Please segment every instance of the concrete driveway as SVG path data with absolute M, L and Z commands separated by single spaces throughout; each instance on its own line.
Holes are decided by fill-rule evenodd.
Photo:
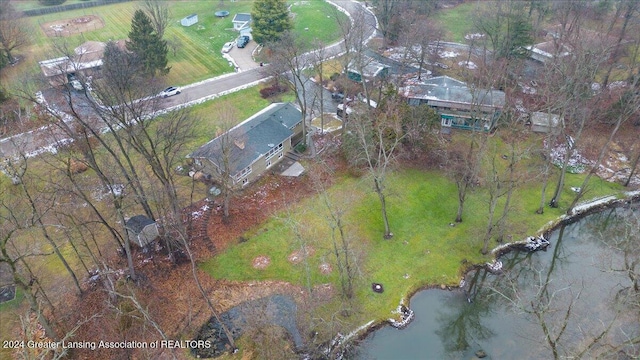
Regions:
M 259 67 L 259 64 L 254 61 L 252 55 L 253 52 L 257 46 L 257 43 L 252 40 L 243 48 L 238 48 L 234 45 L 232 49 L 228 54 L 234 61 L 238 68 L 238 71 L 244 71 L 252 69 Z

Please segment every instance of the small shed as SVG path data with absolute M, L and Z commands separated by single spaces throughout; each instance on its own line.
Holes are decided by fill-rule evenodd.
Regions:
M 159 236 L 159 233 L 156 222 L 143 215 L 137 215 L 125 221 L 125 225 L 130 241 L 136 243 L 138 246 L 143 247 L 149 244 Z
M 251 14 L 247 13 L 236 13 L 232 21 L 234 29 L 234 30 L 239 31 L 244 28 L 249 27 L 250 23 L 252 19 Z
M 535 112 L 530 115 L 531 129 L 533 132 L 542 133 L 548 133 L 553 130 L 558 128 L 559 126 L 563 126 L 564 122 L 560 115 L 542 112 Z
M 181 20 L 181 25 L 187 27 L 195 24 L 198 22 L 198 18 L 197 14 L 192 14 L 186 17 Z

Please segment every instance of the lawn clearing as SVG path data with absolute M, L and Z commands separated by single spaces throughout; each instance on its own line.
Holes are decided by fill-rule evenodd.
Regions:
M 473 32 L 473 24 L 471 20 L 474 12 L 478 10 L 479 2 L 468 2 L 439 10 L 435 15 L 435 19 L 440 28 L 445 30 L 444 40 L 462 43 L 467 43 L 464 37 L 468 33 Z
M 184 85 L 235 71 L 221 55 L 221 50 L 224 43 L 234 40 L 239 34 L 233 30 L 232 19 L 235 13 L 251 13 L 252 1 L 225 2 L 193 1 L 170 1 L 169 3 L 171 18 L 164 37 L 169 46 L 168 60 L 171 71 L 166 77 L 166 83 L 174 85 Z M 39 61 L 59 57 L 61 52 L 54 50 L 53 39 L 71 51 L 85 41 L 101 41 L 118 40 L 127 38 L 134 12 L 141 6 L 139 2 L 125 2 L 115 4 L 25 18 L 33 30 L 32 45 L 16 51 L 16 55 L 25 59 L 17 65 L 4 70 L 2 76 L 3 84 L 18 83 L 17 79 L 26 74 L 40 74 Z M 294 31 L 300 33 L 310 49 L 313 45 L 313 40 L 318 39 L 327 44 L 340 40 L 334 16 L 347 16 L 334 10 L 333 6 L 323 1 L 311 1 L 302 5 L 293 5 L 292 10 L 295 14 Z M 198 23 L 188 27 L 180 26 L 180 19 L 191 14 L 198 14 Z M 213 15 L 219 10 L 228 10 L 231 16 L 220 18 Z M 50 38 L 45 31 L 55 33 L 54 28 L 60 30 L 58 35 L 64 35 L 63 38 Z M 76 22 L 80 19 L 93 19 L 82 26 Z M 33 6 L 34 1 L 25 2 L 24 7 Z
M 465 269 L 473 264 L 480 264 L 492 260 L 491 255 L 483 256 L 480 251 L 487 220 L 487 194 L 485 188 L 472 189 L 465 204 L 464 222 L 451 226 L 457 207 L 456 185 L 437 171 L 398 170 L 388 178 L 388 211 L 393 238 L 384 241 L 379 201 L 371 189 L 371 180 L 367 178 L 340 177 L 327 193 L 331 202 L 344 209 L 348 236 L 355 240 L 355 248 L 361 260 L 360 270 L 362 275 L 359 280 L 354 301 L 360 308 L 356 317 L 363 323 L 370 320 L 383 320 L 392 316 L 391 310 L 417 290 L 429 286 L 458 286 Z M 204 263 L 201 267 L 215 278 L 241 281 L 264 280 L 283 280 L 304 287 L 308 285 L 304 262 L 293 264 L 287 260 L 292 251 L 300 248 L 301 243 L 290 224 L 297 224 L 303 230 L 301 236 L 316 250 L 307 262 L 312 286 L 329 283 L 336 289 L 340 288 L 327 214 L 321 196 L 316 195 L 273 217 L 259 227 L 251 230 L 243 236 L 246 240 Z M 513 196 L 508 234 L 516 241 L 534 233 L 545 224 L 563 214 L 565 209 L 547 209 L 543 215 L 534 215 L 540 196 L 540 183 L 531 181 L 517 189 Z M 589 197 L 616 193 L 621 187 L 595 178 Z M 268 256 L 271 262 L 262 269 L 253 268 L 252 263 L 257 256 Z M 565 189 L 580 183 L 585 176 L 568 174 Z M 373 282 L 384 284 L 385 291 L 381 295 L 370 290 Z M 326 262 L 335 269 L 329 275 L 321 273 L 319 265 Z M 568 189 L 560 205 L 566 207 L 572 197 Z M 331 307 L 336 310 L 340 302 L 337 297 Z M 499 245 L 493 240 L 489 248 Z M 550 186 L 548 198 L 554 189 Z M 557 179 L 551 178 L 550 185 Z

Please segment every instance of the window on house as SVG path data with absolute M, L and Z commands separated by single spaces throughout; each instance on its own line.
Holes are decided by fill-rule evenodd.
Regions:
M 251 166 L 248 166 L 242 170 L 235 176 L 235 180 L 238 181 L 243 178 L 244 178 L 252 172 Z M 244 182 L 243 183 L 244 185 Z
M 271 166 L 272 164 L 270 160 L 268 160 L 266 164 L 266 166 L 267 168 Z
M 283 143 L 278 144 L 280 145 L 274 146 L 265 154 L 265 159 L 268 160 L 272 158 L 275 154 L 283 150 Z
M 244 178 L 242 181 L 242 185 L 244 186 L 248 184 L 248 178 Z

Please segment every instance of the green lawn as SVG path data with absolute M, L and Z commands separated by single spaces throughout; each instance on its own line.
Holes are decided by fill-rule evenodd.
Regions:
M 175 56 L 171 45 L 168 58 L 171 70 L 166 79 L 168 84 L 184 85 L 234 71 L 220 53 L 223 44 L 236 38 L 238 33 L 233 31 L 232 20 L 234 14 L 241 12 L 251 12 L 252 1 L 221 2 L 215 1 L 170 1 L 171 25 L 166 31 L 165 38 L 169 44 L 175 44 Z M 61 56 L 60 52 L 55 50 L 54 41 L 71 50 L 87 40 L 103 41 L 123 39 L 127 37 L 134 11 L 142 4 L 135 1 L 26 18 L 32 33 L 32 45 L 18 50 L 16 54 L 25 58 L 25 62 L 4 71 L 2 83 L 10 83 L 24 74 L 38 74 L 40 70 L 37 63 L 42 60 Z M 323 1 L 312 1 L 305 5 L 293 5 L 295 31 L 300 33 L 306 44 L 312 45 L 311 40 L 317 38 L 326 43 L 330 43 L 338 40 L 337 26 L 333 17 L 335 12 L 333 6 Z M 87 15 L 99 16 L 104 22 L 105 27 L 62 38 L 54 39 L 46 36 L 41 27 L 51 21 L 68 20 Z M 198 23 L 188 27 L 180 26 L 180 19 L 193 13 L 198 14 Z M 213 14 L 219 10 L 228 10 L 231 15 L 225 18 L 218 18 Z M 347 16 L 338 12 L 340 16 Z
M 465 207 L 464 222 L 453 227 L 449 225 L 454 218 L 457 207 L 456 186 L 440 173 L 431 171 L 401 170 L 388 177 L 388 212 L 394 237 L 390 240 L 384 240 L 379 200 L 371 191 L 371 185 L 366 176 L 361 178 L 343 177 L 328 191 L 333 203 L 350 200 L 345 217 L 348 224 L 348 235 L 354 239 L 362 259 L 360 269 L 362 273 L 355 300 L 362 308 L 359 317 L 361 324 L 372 319 L 382 320 L 392 316 L 391 312 L 401 300 L 424 286 L 445 284 L 456 287 L 467 264 L 480 264 L 492 259 L 490 255 L 484 256 L 479 253 L 487 219 L 487 193 L 481 189 L 475 189 L 469 194 Z M 331 234 L 327 220 L 327 211 L 319 197 L 315 196 L 297 205 L 288 213 L 281 213 L 245 235 L 246 241 L 227 249 L 224 253 L 202 264 L 202 268 L 214 277 L 240 281 L 259 280 L 282 280 L 306 286 L 305 268 L 302 264 L 292 265 L 286 258 L 300 245 L 290 225 L 290 217 L 301 224 L 305 238 L 317 250 L 309 261 L 312 285 L 330 282 L 339 290 L 338 277 L 331 250 Z M 545 224 L 563 214 L 565 210 L 547 208 L 544 215 L 535 215 L 540 193 L 540 182 L 530 182 L 514 193 L 510 233 L 515 241 L 533 234 Z M 618 192 L 620 186 L 593 178 L 589 198 Z M 263 270 L 254 269 L 251 262 L 258 254 L 271 257 L 271 265 Z M 579 186 L 584 176 L 568 174 L 565 188 Z M 323 260 L 333 264 L 334 272 L 330 275 L 322 275 L 317 268 Z M 383 294 L 373 293 L 370 288 L 372 281 L 381 283 L 386 287 Z M 560 205 L 565 208 L 572 198 L 571 190 L 566 190 Z M 554 185 L 550 185 L 547 197 L 551 196 Z M 492 242 L 490 248 L 495 247 L 498 243 Z
M 462 43 L 466 43 L 464 36 L 473 31 L 472 17 L 474 12 L 479 5 L 477 2 L 468 2 L 440 10 L 436 13 L 435 18 L 437 23 L 445 32 L 444 40 Z

